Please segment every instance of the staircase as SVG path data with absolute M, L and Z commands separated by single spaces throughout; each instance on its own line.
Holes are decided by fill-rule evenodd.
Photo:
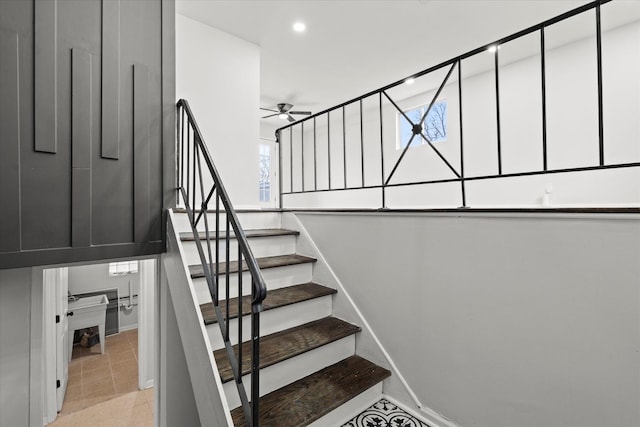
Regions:
M 238 214 L 268 288 L 267 296 L 263 303 L 260 336 L 260 427 L 325 426 L 340 426 L 382 396 L 382 381 L 391 375 L 388 370 L 374 364 L 356 354 L 356 337 L 361 328 L 333 316 L 332 300 L 337 291 L 313 281 L 315 258 L 297 253 L 296 246 L 299 231 L 282 229 L 280 212 L 245 211 Z M 188 266 L 217 367 L 235 426 L 247 426 L 211 299 L 186 213 L 176 209 L 176 227 L 180 237 L 185 262 Z M 242 346 L 242 369 L 244 386 L 250 390 L 250 328 L 243 328 L 243 343 L 237 343 L 237 319 L 241 302 L 243 314 L 251 312 L 251 295 L 237 295 L 238 275 L 243 274 L 243 283 L 250 283 L 250 277 L 243 262 L 242 271 L 238 271 L 237 255 L 238 251 L 232 234 L 229 251 L 229 296 L 221 285 L 219 305 L 224 315 L 229 310 L 231 336 L 234 353 Z M 222 247 L 220 259 L 226 259 L 226 249 Z M 226 283 L 227 278 L 221 274 L 220 283 Z M 220 271 L 225 271 L 225 265 L 221 262 Z M 246 315 L 245 325 L 251 321 Z

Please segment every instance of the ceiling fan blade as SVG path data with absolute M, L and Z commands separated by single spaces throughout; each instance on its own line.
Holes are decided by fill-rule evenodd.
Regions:
M 275 113 L 279 113 L 277 112 L 279 111 L 271 109 L 267 108 L 264 108 L 260 107 L 261 110 L 270 111 Z
M 276 105 L 279 111 L 284 113 L 289 111 L 293 106 L 292 104 L 286 103 L 280 103 Z
M 287 118 L 289 122 L 293 122 L 297 120 L 290 114 L 288 112 L 287 115 L 288 117 Z
M 309 111 L 289 111 L 289 114 L 306 115 L 310 115 L 313 113 Z
M 277 113 L 261 117 L 262 119 L 272 117 L 277 116 L 281 113 L 275 112 Z

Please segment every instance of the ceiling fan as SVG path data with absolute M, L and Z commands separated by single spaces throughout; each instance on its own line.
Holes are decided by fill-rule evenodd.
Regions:
M 309 111 L 290 111 L 293 105 L 288 103 L 281 103 L 277 104 L 277 110 L 270 109 L 266 108 L 261 108 L 261 110 L 269 111 L 274 113 L 261 118 L 267 118 L 277 116 L 282 119 L 286 119 L 290 122 L 294 122 L 296 119 L 291 115 L 309 115 L 313 114 Z

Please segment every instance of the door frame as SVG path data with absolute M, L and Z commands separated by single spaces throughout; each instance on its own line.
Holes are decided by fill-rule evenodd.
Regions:
M 154 386 L 155 366 L 156 362 L 154 341 L 156 336 L 157 318 L 156 301 L 158 277 L 156 273 L 159 262 L 157 257 L 155 258 L 139 260 L 139 272 L 140 276 L 138 304 L 138 389 L 143 390 Z
M 57 366 L 57 329 L 55 320 L 56 312 L 56 274 L 57 272 L 55 268 L 34 268 L 34 275 L 39 274 L 41 278 L 41 282 L 39 283 L 42 288 L 43 302 L 42 300 L 43 326 L 43 362 L 44 366 L 43 385 L 43 420 L 47 423 L 53 422 L 57 417 L 57 391 L 56 386 Z M 56 357 L 46 357 L 52 354 Z
M 32 299 L 32 313 L 41 313 L 42 317 L 31 323 L 32 333 L 41 331 L 41 349 L 33 345 L 31 355 L 32 359 L 41 357 L 42 373 L 41 380 L 37 387 L 42 396 L 41 412 L 44 425 L 54 422 L 58 415 L 57 409 L 56 372 L 57 357 L 46 357 L 56 354 L 56 342 L 57 338 L 55 317 L 56 313 L 55 284 L 58 269 L 84 265 L 101 264 L 120 261 L 125 259 L 106 259 L 86 262 L 38 267 L 32 267 L 33 285 L 42 296 L 42 300 L 38 302 Z M 138 323 L 139 334 L 138 339 L 138 353 L 139 389 L 145 389 L 154 386 L 154 380 L 156 373 L 156 341 L 159 334 L 157 300 L 159 285 L 159 275 L 157 271 L 159 264 L 159 255 L 149 257 L 133 257 L 127 259 L 140 261 L 140 266 L 145 272 L 143 278 L 141 273 L 139 302 Z

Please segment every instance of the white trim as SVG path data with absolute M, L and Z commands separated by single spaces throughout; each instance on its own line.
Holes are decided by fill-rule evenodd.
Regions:
M 126 331 L 136 329 L 140 329 L 139 326 L 139 324 L 134 324 L 130 325 L 120 328 L 118 334 L 119 334 Z M 140 348 L 138 348 L 138 351 L 140 351 Z
M 139 261 L 139 276 L 138 311 L 138 324 L 127 328 L 128 329 L 138 328 L 138 389 L 143 390 L 154 385 L 155 362 L 153 325 L 155 324 L 155 292 L 157 280 L 156 273 L 156 259 L 147 259 Z M 124 328 L 119 331 L 126 330 Z
M 434 427 L 458 427 L 458 426 L 433 410 L 423 404 L 410 386 L 389 354 L 352 298 L 317 246 L 304 226 L 295 214 L 289 216 L 295 221 L 298 230 L 307 241 L 315 253 L 314 255 L 326 268 L 339 288 L 339 293 L 345 297 L 359 318 L 361 323 L 360 326 L 368 332 L 393 371 L 392 375 L 397 377 L 413 401 L 425 416 L 432 420 Z
M 517 220 L 530 219 L 573 220 L 577 219 L 590 220 L 604 220 L 608 221 L 613 220 L 640 221 L 640 214 L 634 213 L 586 213 L 564 212 L 502 212 L 498 211 L 494 212 L 479 212 L 471 210 L 467 211 L 462 210 L 453 212 L 422 211 L 418 210 L 414 212 L 408 211 L 377 211 L 373 212 L 363 211 L 356 211 L 352 212 L 346 211 L 341 212 L 329 211 L 325 212 L 319 211 L 303 211 L 297 212 L 293 208 L 290 212 L 296 215 L 317 215 L 378 216 L 382 215 L 393 216 L 416 217 L 462 218 L 475 218 L 498 219 L 507 218 Z M 503 209 L 506 207 L 492 207 L 494 206 L 480 207 L 475 206 L 476 209 Z M 554 206 L 553 208 L 571 208 L 573 206 Z M 520 206 L 516 208 L 531 208 L 534 206 Z M 600 206 L 604 208 L 609 206 Z
M 38 269 L 42 277 L 43 297 L 43 352 L 44 359 L 43 388 L 44 393 L 43 410 L 43 418 L 46 424 L 54 422 L 57 417 L 56 390 L 55 384 L 56 378 L 56 365 L 57 361 L 56 344 L 57 334 L 56 336 L 55 309 L 55 270 L 51 269 L 33 268 L 34 283 Z

